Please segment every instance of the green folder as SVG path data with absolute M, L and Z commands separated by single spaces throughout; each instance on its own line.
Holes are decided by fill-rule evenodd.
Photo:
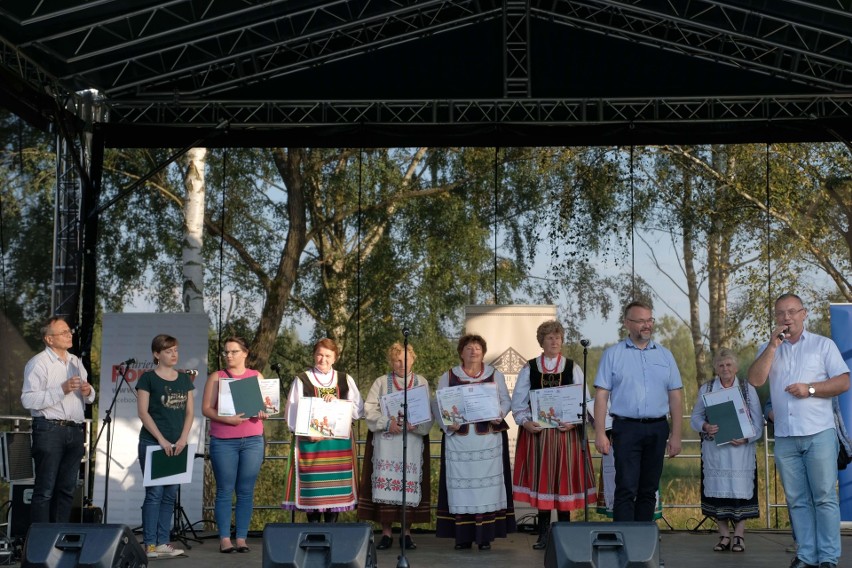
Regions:
M 238 416 L 242 412 L 245 418 L 256 416 L 259 412 L 264 411 L 266 407 L 261 392 L 257 375 L 256 376 L 231 381 L 229 385 L 234 404 L 235 412 Z
M 717 425 L 719 429 L 714 438 L 717 445 L 729 442 L 736 439 L 742 439 L 746 437 L 741 429 L 735 406 L 733 401 L 727 401 L 722 403 L 706 407 L 705 412 L 708 423 Z
M 153 480 L 180 474 L 187 472 L 188 466 L 188 457 L 186 446 L 181 453 L 176 456 L 167 456 L 163 449 L 154 450 L 151 454 L 151 479 Z

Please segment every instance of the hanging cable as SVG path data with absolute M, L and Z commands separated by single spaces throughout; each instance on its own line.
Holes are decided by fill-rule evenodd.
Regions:
M 361 275 L 362 217 L 363 213 L 362 206 L 363 172 L 363 147 L 359 151 L 358 190 L 358 206 L 357 229 L 357 250 L 356 267 L 357 271 L 356 280 L 356 308 L 358 311 L 356 319 L 356 370 L 357 376 L 360 376 L 360 350 L 361 328 L 361 315 L 360 311 L 361 305 Z
M 498 209 L 499 172 L 499 164 L 498 159 L 499 147 L 495 147 L 494 160 L 494 207 L 493 222 L 494 244 L 493 270 L 494 274 L 494 304 L 499 305 L 498 296 Z
M 359 149 L 358 178 L 358 206 L 357 229 L 356 288 L 356 359 L 355 363 L 356 377 L 360 378 L 361 334 L 361 265 L 362 243 L 361 239 L 362 233 L 362 217 L 363 213 L 362 206 L 363 170 L 363 156 L 364 150 L 363 147 Z M 364 421 L 358 420 L 359 440 L 362 434 L 361 423 Z
M 635 187 L 634 164 L 634 153 L 635 147 L 631 144 L 630 151 L 629 175 L 630 177 L 630 232 L 631 254 L 631 300 L 636 300 L 636 276 L 635 253 L 635 223 L 634 200 Z
M 765 206 L 766 214 L 765 212 L 766 221 L 765 225 L 766 245 L 767 297 L 770 308 L 768 313 L 770 330 L 773 325 L 773 321 L 771 304 L 772 300 L 772 284 L 771 280 L 772 276 L 771 261 L 771 219 L 770 208 L 771 204 L 770 189 L 770 151 L 771 145 L 767 142 L 765 148 L 765 195 L 766 199 Z
M 224 261 L 224 237 L 226 225 L 226 200 L 227 186 L 228 164 L 228 149 L 225 148 L 223 154 L 222 177 L 221 187 L 222 191 L 221 204 L 220 231 L 219 248 L 218 301 L 217 350 L 218 353 L 222 347 L 222 331 L 223 323 L 222 319 L 223 299 Z

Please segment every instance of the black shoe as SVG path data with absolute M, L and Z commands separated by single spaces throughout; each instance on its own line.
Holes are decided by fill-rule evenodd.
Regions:
M 416 544 L 413 541 L 410 535 L 406 535 L 400 538 L 400 542 L 404 545 L 405 550 L 413 550 L 417 548 Z
M 537 541 L 532 546 L 533 549 L 538 550 L 544 550 L 547 546 L 548 538 L 546 533 L 540 535 Z
M 819 568 L 837 568 L 837 564 L 830 562 L 822 562 L 819 564 Z
M 820 568 L 817 566 L 808 564 L 803 561 L 796 556 L 793 561 L 790 565 L 790 568 Z
M 250 552 L 250 548 L 247 546 L 239 546 L 235 549 L 239 553 L 246 553 Z
M 377 550 L 385 550 L 390 548 L 392 544 L 392 537 L 385 535 L 383 535 L 379 543 L 376 547 Z
M 219 552 L 225 554 L 227 554 L 235 552 L 236 549 L 232 546 L 231 547 L 225 548 L 220 548 Z
M 470 542 L 466 542 L 464 543 L 456 543 L 454 547 L 455 550 L 464 550 L 471 549 L 472 547 L 472 543 Z
M 483 543 L 478 545 L 478 549 L 481 551 L 486 551 L 491 549 L 491 544 L 489 543 Z

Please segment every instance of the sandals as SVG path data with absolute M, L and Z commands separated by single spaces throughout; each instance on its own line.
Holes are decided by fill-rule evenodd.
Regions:
M 723 537 L 719 537 L 719 542 L 712 549 L 717 552 L 727 551 L 731 549 L 731 541 L 730 537 L 726 536 L 721 536 Z
M 744 542 L 744 538 L 739 536 L 734 536 L 734 543 L 730 550 L 733 552 L 745 552 Z

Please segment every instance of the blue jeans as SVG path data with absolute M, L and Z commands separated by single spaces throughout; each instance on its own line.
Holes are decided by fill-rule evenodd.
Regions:
M 84 455 L 84 431 L 82 426 L 64 426 L 36 416 L 32 424 L 32 440 L 31 447 L 35 468 L 35 478 L 31 504 L 30 518 L 33 523 L 55 522 L 66 523 L 70 520 L 74 492 L 77 486 L 81 461 Z
M 263 435 L 242 438 L 226 439 L 212 437 L 210 443 L 210 456 L 216 483 L 216 493 L 214 513 L 220 538 L 230 538 L 231 529 L 231 511 L 232 497 L 236 492 L 236 504 L 234 513 L 235 523 L 235 536 L 241 540 L 247 536 L 253 510 L 253 500 L 254 488 L 264 457 L 264 446 Z
M 150 486 L 145 488 L 145 496 L 142 508 L 143 541 L 145 545 L 156 545 L 169 543 L 171 529 L 174 517 L 174 509 L 179 485 Z M 138 453 L 140 465 L 144 475 L 146 450 L 148 446 L 159 447 L 159 444 L 140 439 L 138 446 Z
M 817 565 L 823 562 L 837 563 L 841 552 L 840 525 L 840 514 L 836 487 L 838 443 L 835 429 L 829 429 L 814 435 L 804 436 L 777 437 L 775 441 L 775 459 L 782 481 L 798 548 L 797 557 L 807 564 Z

